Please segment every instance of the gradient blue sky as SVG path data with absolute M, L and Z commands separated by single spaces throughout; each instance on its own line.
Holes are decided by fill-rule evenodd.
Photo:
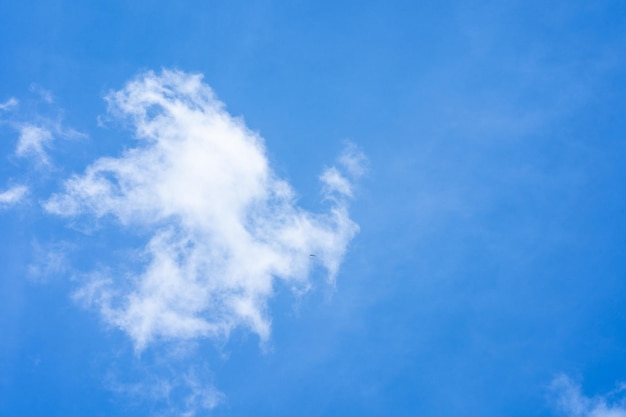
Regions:
M 30 0 L 0 4 L 0 416 L 89 416 L 521 416 L 626 417 L 626 222 L 626 6 L 620 1 L 409 2 L 137 1 Z M 345 150 L 367 157 L 365 174 L 353 179 L 348 218 L 359 226 L 359 233 L 342 235 L 347 248 L 334 284 L 325 279 L 324 260 L 313 260 L 305 286 L 294 292 L 288 282 L 275 280 L 264 311 L 272 330 L 264 341 L 258 326 L 237 321 L 227 336 L 193 335 L 183 340 L 167 332 L 139 349 L 130 324 L 116 322 L 79 296 L 95 274 L 131 277 L 150 262 L 138 252 L 164 220 L 151 218 L 138 225 L 113 218 L 50 210 L 50 200 L 64 193 L 66 181 L 105 156 L 119 158 L 130 149 L 143 149 L 130 123 L 107 110 L 106 96 L 163 69 L 202 75 L 229 113 L 264 138 L 267 161 L 276 176 L 290 183 L 302 213 L 327 213 L 334 200 L 324 197 L 319 175 L 336 163 Z M 42 147 L 19 148 L 26 126 L 46 130 L 50 138 L 34 135 Z M 342 255 L 328 245 L 331 261 Z M 323 239 L 312 242 L 324 250 L 329 243 Z

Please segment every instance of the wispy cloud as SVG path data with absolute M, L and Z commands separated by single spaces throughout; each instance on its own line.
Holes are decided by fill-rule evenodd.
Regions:
M 13 97 L 12 97 L 3 103 L 0 103 L 0 110 L 2 111 L 6 111 L 17 106 L 18 104 L 18 100 Z
M 331 195 L 335 192 L 342 196 L 347 196 L 352 197 L 352 187 L 350 182 L 337 168 L 333 167 L 324 171 L 320 178 L 322 182 L 325 186 L 328 194 Z
M 365 174 L 367 167 L 367 159 L 365 155 L 355 144 L 351 142 L 347 142 L 344 151 L 338 160 L 353 177 L 359 177 Z
M 28 276 L 31 280 L 39 282 L 44 282 L 51 278 L 65 274 L 69 270 L 68 254 L 72 248 L 72 245 L 62 242 L 58 242 L 51 244 L 43 244 L 35 240 L 32 245 L 33 260 L 29 263 L 27 270 Z
M 24 185 L 16 185 L 0 193 L 0 208 L 6 208 L 10 206 L 14 205 L 20 202 L 24 199 L 28 192 L 28 187 Z
M 107 378 L 106 385 L 110 390 L 135 401 L 143 402 L 145 400 L 149 401 L 158 411 L 157 415 L 164 417 L 193 417 L 197 415 L 203 415 L 225 401 L 225 396 L 213 386 L 212 373 L 204 366 L 196 366 L 173 375 L 161 372 L 161 374 L 143 375 L 141 382 L 129 383 L 120 382 L 112 373 Z
M 41 100 L 45 102 L 45 103 L 52 104 L 54 101 L 54 97 L 51 91 L 48 90 L 44 88 L 37 84 L 34 83 L 30 85 L 30 91 L 31 91 L 39 96 Z
M 348 244 L 359 228 L 348 214 L 348 198 L 352 192 L 349 178 L 360 172 L 358 158 L 345 156 L 342 165 L 347 173 L 336 167 L 329 168 L 320 176 L 330 208 L 327 213 L 315 214 L 298 207 L 290 185 L 275 175 L 267 160 L 263 138 L 245 126 L 243 120 L 230 116 L 200 76 L 176 71 L 163 71 L 160 75 L 149 71 L 107 97 L 111 115 L 129 123 L 139 141 L 119 157 L 100 158 L 91 164 L 82 175 L 75 175 L 65 182 L 64 191 L 52 196 L 44 205 L 47 211 L 61 216 L 116 219 L 120 226 L 153 231 L 143 250 L 145 262 L 142 271 L 132 278 L 133 285 L 125 290 L 114 273 L 97 270 L 91 283 L 78 292 L 77 296 L 97 307 L 106 321 L 126 331 L 139 351 L 157 339 L 189 339 L 199 337 L 225 337 L 237 326 L 247 326 L 265 342 L 271 333 L 267 302 L 272 295 L 275 280 L 282 280 L 295 289 L 308 288 L 310 269 L 319 264 L 327 270 L 330 282 L 334 280 Z
M 42 101 L 47 103 L 41 114 L 38 110 L 34 115 L 26 110 L 22 112 L 12 112 L 0 118 L 0 124 L 6 125 L 18 132 L 18 136 L 14 154 L 21 158 L 29 158 L 41 166 L 52 166 L 50 154 L 54 147 L 54 142 L 59 139 L 74 139 L 87 137 L 86 135 L 66 126 L 63 122 L 63 110 L 55 104 L 51 93 L 33 84 L 30 89 L 40 97 L 35 101 L 31 100 L 26 102 L 26 109 L 33 108 Z M 0 104 L 0 111 L 10 110 L 18 105 L 18 99 L 11 98 L 7 101 Z
M 15 154 L 20 157 L 27 157 L 32 158 L 38 163 L 44 165 L 51 165 L 49 152 L 55 139 L 61 138 L 68 139 L 85 137 L 85 135 L 70 128 L 64 128 L 60 121 L 56 121 L 43 118 L 40 123 L 21 123 L 15 124 L 19 134 L 18 141 L 16 147 Z
M 43 164 L 48 164 L 49 160 L 46 149 L 54 138 L 54 137 L 48 128 L 27 124 L 20 127 L 19 132 L 19 137 L 15 152 L 19 157 L 34 156 Z
M 626 385 L 621 385 L 616 389 L 604 395 L 598 396 L 588 397 L 583 394 L 580 386 L 574 382 L 567 376 L 562 375 L 554 379 L 551 385 L 551 390 L 554 395 L 554 404 L 557 409 L 563 416 L 570 417 L 626 417 Z

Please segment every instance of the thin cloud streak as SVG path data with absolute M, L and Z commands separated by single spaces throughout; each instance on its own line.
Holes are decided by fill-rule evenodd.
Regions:
M 230 116 L 199 75 L 174 71 L 148 72 L 131 81 L 121 90 L 108 94 L 109 114 L 127 123 L 132 128 L 137 139 L 136 145 L 118 157 L 101 158 L 92 163 L 82 175 L 74 175 L 65 182 L 63 191 L 54 195 L 43 204 L 49 213 L 70 218 L 82 217 L 115 220 L 121 228 L 151 230 L 151 235 L 142 250 L 144 261 L 142 271 L 130 279 L 131 285 L 125 287 L 115 273 L 96 270 L 90 283 L 77 292 L 77 298 L 97 308 L 106 322 L 127 331 L 139 351 L 155 340 L 180 340 L 200 337 L 225 338 L 236 326 L 248 327 L 264 342 L 270 337 L 271 321 L 266 307 L 277 279 L 297 290 L 310 288 L 309 273 L 314 266 L 326 268 L 329 282 L 334 281 L 349 242 L 358 231 L 358 226 L 349 218 L 348 205 L 352 192 L 350 180 L 359 169 L 355 162 L 343 172 L 341 166 L 328 168 L 321 176 L 325 199 L 330 206 L 328 212 L 319 214 L 306 211 L 297 206 L 294 192 L 287 182 L 277 177 L 269 165 L 263 139 L 244 125 L 243 119 Z M 311 261 L 310 253 L 316 253 L 316 262 Z

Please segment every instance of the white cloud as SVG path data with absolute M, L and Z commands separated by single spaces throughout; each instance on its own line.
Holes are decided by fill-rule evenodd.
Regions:
M 0 208 L 5 208 L 18 203 L 24 199 L 28 192 L 28 187 L 23 185 L 16 185 L 0 193 Z
M 555 394 L 554 402 L 556 407 L 561 414 L 567 417 L 626 417 L 626 398 L 624 394 L 626 387 L 622 385 L 615 390 L 605 395 L 592 397 L 588 397 L 583 394 L 580 386 L 566 376 L 562 375 L 554 379 L 551 385 L 552 392 Z
M 46 128 L 39 126 L 28 124 L 24 124 L 19 129 L 19 137 L 16 149 L 16 154 L 21 157 L 30 156 L 34 156 L 41 162 L 45 164 L 49 164 L 49 160 L 45 148 L 48 147 L 54 138 L 51 132 Z
M 39 163 L 45 165 L 50 165 L 50 158 L 48 154 L 54 140 L 60 138 L 68 139 L 75 138 L 82 138 L 87 136 L 79 132 L 70 128 L 64 128 L 59 120 L 54 120 L 45 118 L 41 118 L 40 123 L 26 123 L 14 124 L 19 132 L 19 136 L 15 152 L 17 156 L 34 158 Z
M 365 174 L 367 165 L 367 159 L 363 152 L 354 144 L 350 142 L 347 142 L 346 147 L 339 160 L 339 161 L 353 177 L 359 177 Z
M 124 289 L 115 273 L 96 271 L 92 282 L 77 293 L 83 300 L 97 306 L 107 322 L 127 331 L 139 351 L 156 339 L 189 339 L 199 337 L 226 337 L 235 326 L 245 326 L 258 334 L 262 341 L 268 340 L 271 325 L 266 306 L 276 280 L 282 280 L 297 289 L 307 288 L 313 260 L 308 254 L 315 253 L 315 264 L 326 268 L 330 283 L 334 280 L 348 244 L 359 228 L 348 215 L 347 198 L 352 194 L 350 183 L 338 168 L 330 168 L 321 175 L 330 209 L 324 214 L 310 213 L 298 207 L 291 186 L 276 176 L 268 163 L 263 139 L 245 126 L 243 120 L 230 116 L 200 76 L 176 71 L 164 71 L 159 75 L 149 71 L 107 97 L 110 114 L 129 123 L 138 139 L 137 145 L 117 158 L 99 158 L 81 174 L 66 180 L 63 192 L 53 195 L 44 205 L 47 212 L 69 217 L 82 215 L 115 219 L 123 227 L 151 230 L 151 237 L 142 250 L 146 260 L 142 271 L 131 279 L 132 287 Z
M 325 186 L 327 191 L 331 196 L 333 192 L 336 192 L 343 196 L 347 196 L 352 197 L 352 187 L 350 181 L 344 177 L 338 169 L 334 167 L 326 169 L 321 176 L 321 180 Z
M 183 402 L 184 406 L 182 410 L 175 414 L 181 417 L 194 417 L 200 412 L 207 410 L 211 410 L 224 401 L 225 396 L 211 384 L 207 383 L 192 369 L 183 375 L 181 384 L 187 389 Z
M 44 282 L 51 278 L 65 274 L 69 270 L 68 253 L 73 246 L 66 243 L 60 242 L 52 244 L 42 244 L 35 240 L 32 245 L 32 250 L 33 258 L 27 269 L 28 276 L 32 281 Z
M 140 372 L 144 374 L 141 382 L 133 383 L 125 383 L 118 381 L 114 374 L 110 374 L 107 379 L 106 384 L 110 390 L 128 397 L 134 401 L 149 400 L 157 415 L 163 417 L 192 417 L 205 414 L 225 401 L 225 395 L 214 387 L 212 375 L 205 366 L 196 366 L 181 372 L 173 372 L 177 375 L 172 375 L 172 371 L 158 374 L 145 374 L 145 370 Z
M 5 111 L 9 110 L 14 107 L 18 105 L 18 100 L 13 97 L 12 97 L 3 103 L 0 103 L 0 110 Z
M 34 159 L 36 163 L 50 167 L 50 161 L 49 152 L 53 147 L 53 143 L 58 139 L 73 139 L 86 137 L 86 135 L 75 130 L 64 126 L 63 121 L 63 111 L 57 106 L 53 104 L 52 94 L 48 91 L 36 86 L 31 86 L 31 90 L 36 92 L 40 95 L 41 99 L 52 105 L 48 107 L 46 114 L 41 114 L 29 115 L 28 119 L 24 120 L 24 115 L 14 114 L 8 119 L 0 121 L 3 124 L 7 124 L 18 132 L 18 138 L 15 150 L 15 156 Z M 18 102 L 14 97 L 4 103 L 0 103 L 0 110 L 7 110 L 17 106 Z
M 54 102 L 54 98 L 52 92 L 34 83 L 30 85 L 30 91 L 31 91 L 38 95 L 41 99 L 43 101 L 46 103 L 51 104 Z

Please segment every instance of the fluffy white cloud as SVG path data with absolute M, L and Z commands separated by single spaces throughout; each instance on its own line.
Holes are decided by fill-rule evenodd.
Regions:
M 330 282 L 334 280 L 348 244 L 359 228 L 348 215 L 348 200 L 352 193 L 351 181 L 336 167 L 329 168 L 320 176 L 330 208 L 327 213 L 315 214 L 298 207 L 290 185 L 276 176 L 268 163 L 263 139 L 245 126 L 243 120 L 230 116 L 200 76 L 176 71 L 163 71 L 160 75 L 149 71 L 107 97 L 110 114 L 128 123 L 139 141 L 119 157 L 100 158 L 88 167 L 84 174 L 71 177 L 65 183 L 63 192 L 53 195 L 44 205 L 47 212 L 70 217 L 83 215 L 115 219 L 123 227 L 138 227 L 152 232 L 143 250 L 146 260 L 142 271 L 131 279 L 132 285 L 126 289 L 114 274 L 98 271 L 91 283 L 77 293 L 80 298 L 98 306 L 105 320 L 127 332 L 132 338 L 137 349 L 142 349 L 155 338 L 184 339 L 199 337 L 226 337 L 235 326 L 247 326 L 264 341 L 269 337 L 271 326 L 266 307 L 276 279 L 283 280 L 296 289 L 308 289 L 310 268 L 319 264 L 327 270 Z M 359 171 L 356 160 L 347 155 L 343 164 L 349 175 Z
M 23 185 L 16 185 L 0 193 L 0 208 L 5 208 L 12 205 L 16 204 L 23 200 L 28 192 L 28 187 Z
M 551 387 L 555 397 L 555 404 L 558 409 L 564 416 L 571 417 L 626 417 L 626 399 L 624 395 L 625 386 L 621 386 L 606 395 L 593 397 L 587 397 L 581 391 L 581 387 L 566 376 L 558 376 L 553 382 Z

